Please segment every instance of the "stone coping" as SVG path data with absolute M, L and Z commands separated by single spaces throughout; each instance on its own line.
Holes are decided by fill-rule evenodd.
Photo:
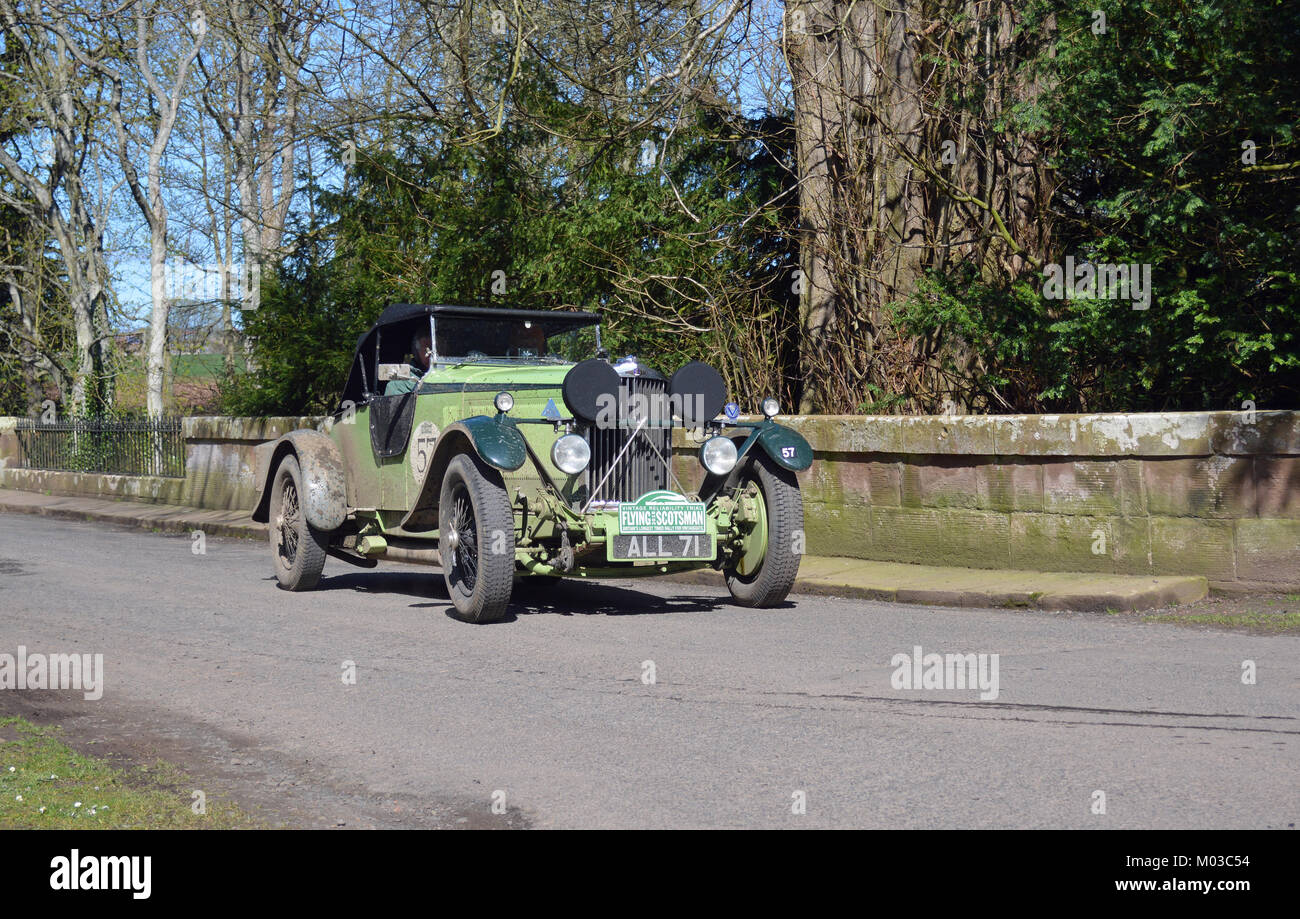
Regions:
M 262 417 L 190 416 L 182 419 L 182 431 L 186 441 L 239 442 L 259 443 L 277 438 L 293 430 L 317 428 L 324 420 L 324 416 L 282 416 Z
M 1242 455 L 1300 455 L 1300 411 L 1259 411 L 1255 412 L 1208 412 L 1048 415 L 871 416 L 847 415 L 781 416 L 778 420 L 805 435 L 818 453 L 863 453 L 948 455 L 1110 457 Z M 256 443 L 276 438 L 294 429 L 319 427 L 323 416 L 246 418 L 219 416 L 198 416 L 182 419 L 184 437 L 191 441 Z M 0 416 L 0 436 L 13 431 L 17 419 Z M 680 430 L 675 432 L 677 445 L 688 450 L 689 445 Z
M 778 416 L 777 421 L 802 433 L 818 454 L 861 453 L 935 455 L 1114 457 L 1158 457 L 1226 455 L 1300 455 L 1300 411 L 1258 411 L 1109 414 L 909 416 L 870 416 L 850 415 Z M 674 443 L 685 451 L 693 446 L 677 431 Z

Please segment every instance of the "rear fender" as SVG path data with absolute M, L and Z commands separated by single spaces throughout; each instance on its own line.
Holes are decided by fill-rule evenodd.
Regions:
M 262 444 L 254 449 L 256 475 L 259 491 L 252 515 L 253 521 L 269 523 L 269 508 L 274 474 L 285 457 L 291 455 L 297 459 L 302 475 L 302 504 L 307 521 L 318 530 L 330 533 L 342 526 L 347 514 L 346 471 L 338 446 L 326 435 L 316 430 L 304 429 L 290 432 L 277 440 Z

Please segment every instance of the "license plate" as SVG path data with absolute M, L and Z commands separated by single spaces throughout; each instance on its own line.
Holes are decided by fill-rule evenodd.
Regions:
M 653 559 L 714 560 L 714 536 L 703 534 L 620 534 L 613 536 L 608 549 L 608 559 L 619 561 Z

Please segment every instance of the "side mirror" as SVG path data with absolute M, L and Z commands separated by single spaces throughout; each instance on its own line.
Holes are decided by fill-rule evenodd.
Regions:
M 378 378 L 380 382 L 387 382 L 395 380 L 413 380 L 415 377 L 409 364 L 400 363 L 393 363 L 391 364 L 379 364 L 378 369 Z

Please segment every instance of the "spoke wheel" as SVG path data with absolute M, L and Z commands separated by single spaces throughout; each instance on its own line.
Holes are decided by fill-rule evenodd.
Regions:
M 505 618 L 512 590 L 515 567 L 514 550 L 514 520 L 507 493 L 499 473 L 471 454 L 460 454 L 448 464 L 442 484 L 439 505 L 439 548 L 447 589 L 457 617 L 468 622 L 482 623 L 499 621 Z
M 764 453 L 748 458 L 738 483 L 737 496 L 748 503 L 752 509 L 740 550 L 724 567 L 726 582 L 734 600 L 740 605 L 758 608 L 770 608 L 783 602 L 794 584 L 800 564 L 804 541 L 802 500 L 797 481 L 791 471 L 779 466 Z
M 302 504 L 302 479 L 300 467 L 295 456 L 286 456 L 276 470 L 271 501 L 272 514 L 268 528 L 277 582 L 282 588 L 293 591 L 310 590 L 318 584 L 324 566 L 328 536 L 308 523 Z
M 449 563 L 449 577 L 466 592 L 472 593 L 477 582 L 479 543 L 476 524 L 468 489 L 463 482 L 457 482 L 453 490 L 450 524 L 451 529 L 449 559 L 443 559 Z

